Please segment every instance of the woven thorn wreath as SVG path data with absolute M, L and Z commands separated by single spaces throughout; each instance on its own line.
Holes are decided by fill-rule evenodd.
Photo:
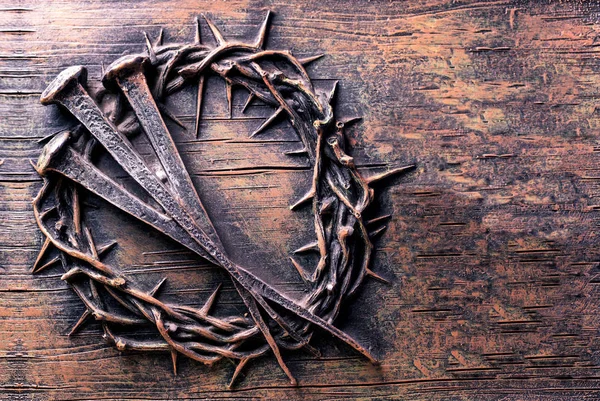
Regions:
M 35 167 L 45 183 L 33 202 L 35 218 L 46 239 L 31 271 L 38 273 L 54 265 L 61 265 L 65 272 L 62 276 L 87 308 L 69 334 L 73 334 L 92 318 L 101 323 L 105 339 L 121 350 L 170 352 L 175 373 L 177 356 L 181 354 L 208 365 L 225 358 L 239 361 L 230 381 L 231 387 L 248 361 L 272 352 L 293 385 L 296 381 L 282 358 L 280 350 L 304 349 L 320 355 L 310 343 L 315 325 L 345 342 L 375 363 L 370 351 L 333 325 L 343 305 L 357 290 L 367 275 L 385 281 L 370 269 L 373 247 L 371 239 L 384 231 L 389 214 L 364 222 L 363 213 L 374 200 L 374 191 L 369 185 L 415 167 L 410 166 L 393 169 L 367 178 L 360 173 L 348 152 L 345 128 L 357 119 L 342 120 L 334 117 L 333 105 L 337 83 L 326 93 L 316 91 L 304 67 L 322 56 L 298 59 L 288 51 L 263 50 L 270 14 L 268 13 L 253 43 L 228 42 L 210 19 L 204 17 L 216 42 L 213 46 L 200 41 L 200 22 L 196 18 L 196 38 L 191 44 L 163 44 L 163 30 L 153 43 L 145 33 L 147 49 L 144 54 L 126 56 L 113 63 L 104 74 L 102 89 L 94 92 L 86 85 L 86 69 L 80 66 L 71 67 L 62 72 L 41 96 L 42 104 L 57 103 L 74 115 L 78 122 L 74 128 L 51 135 Z M 220 76 L 226 83 L 230 115 L 233 86 L 245 87 L 250 94 L 243 111 L 255 98 L 276 109 L 250 137 L 260 134 L 277 119 L 286 117 L 301 140 L 303 149 L 288 153 L 294 157 L 306 157 L 314 169 L 308 193 L 290 207 L 294 209 L 312 204 L 316 240 L 296 250 L 294 254 L 317 253 L 318 261 L 313 268 L 304 268 L 293 256 L 290 261 L 310 289 L 301 303 L 291 300 L 228 258 L 193 186 L 163 119 L 168 119 L 185 128 L 164 105 L 165 99 L 188 85 L 197 85 L 196 137 L 199 133 L 204 82 L 208 75 Z M 161 281 L 153 288 L 144 288 L 121 274 L 118 268 L 102 261 L 103 257 L 117 242 L 96 246 L 80 203 L 80 191 L 91 192 L 174 239 L 205 259 L 226 269 L 249 312 L 245 315 L 221 317 L 211 314 L 220 285 L 200 308 L 164 302 L 160 298 Z M 147 191 L 152 201 L 146 201 L 129 192 L 91 162 L 96 148 L 110 153 L 118 164 Z M 154 164 L 144 162 L 129 141 L 129 137 L 141 134 L 148 135 L 159 162 Z M 143 337 L 126 334 L 151 327 L 157 335 Z

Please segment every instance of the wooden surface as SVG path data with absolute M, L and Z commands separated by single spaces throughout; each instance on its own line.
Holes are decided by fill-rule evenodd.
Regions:
M 90 1 L 6 2 L 0 7 L 0 255 L 0 399 L 72 400 L 147 399 L 340 399 L 495 400 L 600 399 L 599 236 L 600 213 L 599 94 L 600 5 L 590 1 L 325 1 L 228 1 L 175 1 L 99 2 Z M 33 277 L 29 271 L 43 240 L 32 215 L 31 200 L 42 183 L 28 162 L 40 153 L 39 139 L 71 123 L 54 108 L 39 105 L 39 94 L 60 70 L 74 64 L 88 65 L 91 81 L 99 79 L 101 68 L 123 54 L 143 50 L 143 30 L 154 36 L 164 26 L 167 41 L 190 41 L 194 15 L 208 12 L 229 38 L 253 35 L 267 8 L 275 14 L 268 40 L 269 48 L 290 49 L 298 56 L 326 53 L 327 57 L 308 68 L 311 76 L 323 88 L 340 79 L 340 113 L 365 118 L 352 132 L 357 162 L 369 172 L 416 162 L 419 168 L 380 191 L 380 211 L 395 213 L 389 228 L 377 243 L 374 270 L 391 281 L 389 286 L 370 280 L 336 324 L 371 348 L 383 363 L 376 368 L 347 347 L 323 334 L 313 342 L 323 353 L 321 360 L 303 352 L 284 354 L 300 384 L 291 388 L 271 355 L 251 364 L 233 392 L 225 389 L 234 366 L 226 361 L 211 368 L 181 358 L 178 377 L 173 375 L 169 355 L 123 354 L 105 344 L 95 323 L 71 338 L 65 335 L 84 308 L 54 269 Z M 302 285 L 287 256 L 312 237 L 311 211 L 292 212 L 287 207 L 307 189 L 311 171 L 305 162 L 281 154 L 299 146 L 288 125 L 282 123 L 256 139 L 246 137 L 270 111 L 257 104 L 243 117 L 244 92 L 234 93 L 234 120 L 227 121 L 224 86 L 210 81 L 200 141 L 193 138 L 193 103 L 176 111 L 191 129 L 176 133 L 178 145 L 230 255 L 290 295 L 299 297 Z M 166 299 L 201 304 L 225 275 L 96 199 L 89 199 L 91 218 L 102 224 L 97 241 L 120 240 L 111 260 L 137 279 L 151 283 L 167 275 Z M 229 281 L 218 301 L 227 308 L 244 310 Z

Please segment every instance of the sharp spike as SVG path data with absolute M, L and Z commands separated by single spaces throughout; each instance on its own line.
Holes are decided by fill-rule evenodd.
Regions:
M 71 336 L 81 329 L 86 322 L 92 317 L 92 312 L 88 309 L 86 309 L 75 324 L 71 329 L 67 335 Z
M 280 352 L 277 348 L 277 352 L 275 352 L 275 348 L 272 348 L 275 354 L 275 356 L 280 366 L 288 378 L 292 386 L 297 386 L 298 383 L 294 376 L 285 363 L 282 356 Z M 274 340 L 272 344 L 276 347 L 276 344 Z
M 48 209 L 40 213 L 40 219 L 44 219 L 47 215 L 56 210 L 57 210 L 57 206 L 53 206 Z
M 58 256 L 57 256 L 45 264 L 39 267 L 31 272 L 32 274 L 36 274 L 46 269 L 51 266 L 60 261 L 60 257 Z
M 244 358 L 240 360 L 240 361 L 236 367 L 229 384 L 227 388 L 231 389 L 237 378 L 241 372 L 241 371 L 249 361 L 251 359 L 249 358 Z
M 255 97 L 255 95 L 251 92 L 250 92 L 248 97 L 243 107 L 242 112 L 243 113 L 245 113 L 246 110 L 251 103 Z
M 353 117 L 349 118 L 341 120 L 339 121 L 346 127 L 347 127 L 362 120 L 362 117 Z
M 279 365 L 288 377 L 292 385 L 297 385 L 297 382 L 283 359 L 278 345 L 271 333 L 269 327 L 264 320 L 253 296 L 249 293 L 234 280 L 234 284 L 242 296 L 250 314 L 262 333 L 269 346 L 273 352 Z
M 285 155 L 294 156 L 296 156 L 308 154 L 308 150 L 306 148 L 302 148 L 304 149 L 296 150 L 292 151 L 284 152 Z
M 268 10 L 264 20 L 260 28 L 256 39 L 254 45 L 257 48 L 263 48 L 265 40 L 269 22 L 271 12 L 272 11 Z
M 38 144 L 43 143 L 48 141 L 58 134 L 60 134 L 68 130 L 63 129 L 56 132 L 54 132 L 45 136 L 37 141 Z
M 200 44 L 202 42 L 201 37 L 201 31 L 200 20 L 197 15 L 195 18 L 195 36 L 194 41 L 196 44 Z
M 177 125 L 186 130 L 186 128 L 184 124 L 173 114 L 168 109 L 165 105 L 159 102 L 156 102 L 157 105 L 161 113 L 171 120 Z
M 313 281 L 310 277 L 308 273 L 306 271 L 295 259 L 290 257 L 290 259 L 293 265 L 298 272 L 302 279 L 307 283 L 312 283 Z
M 250 136 L 250 138 L 251 138 L 260 133 L 272 123 L 279 115 L 284 109 L 283 107 L 279 107 L 269 118 L 262 123 L 260 127 L 253 132 Z
M 340 81 L 335 81 L 333 87 L 328 95 L 327 100 L 327 104 L 331 104 L 331 103 L 334 99 L 335 95 L 337 91 L 338 83 Z
M 156 60 L 156 54 L 155 54 L 153 46 L 147 32 L 143 32 L 147 48 L 147 49 L 151 62 L 155 62 Z
M 222 34 L 219 30 L 210 19 L 211 18 L 207 17 L 204 13 L 202 15 L 209 27 L 214 37 L 217 42 L 217 45 L 220 46 L 226 43 L 226 42 Z
M 163 28 L 161 28 L 159 32 L 158 36 L 154 42 L 154 47 L 160 46 L 163 44 L 164 32 Z
M 379 275 L 371 270 L 367 268 L 366 269 L 366 275 L 374 278 L 387 284 L 390 284 L 389 281 Z
M 299 59 L 298 61 L 301 65 L 306 66 L 319 59 L 320 59 L 326 55 L 324 54 L 320 54 L 318 55 L 312 56 Z
M 106 252 L 115 246 L 118 242 L 117 241 L 113 241 L 109 243 L 101 246 L 97 249 L 97 252 L 99 256 L 103 255 Z
M 196 115 L 196 122 L 195 129 L 196 139 L 199 139 L 200 129 L 201 111 L 202 107 L 202 103 L 204 83 L 204 77 L 202 74 L 199 79 L 197 94 Z
M 77 190 L 77 187 L 73 187 L 72 194 L 72 201 L 73 217 L 72 219 L 74 223 L 74 229 L 76 234 L 79 235 L 81 234 L 81 213 L 79 199 L 79 194 Z
M 88 246 L 92 254 L 92 256 L 95 260 L 99 260 L 98 254 L 91 232 L 87 226 L 84 229 L 85 234 L 88 244 Z
M 382 233 L 387 229 L 387 225 L 385 225 L 369 233 L 369 237 L 371 238 L 375 238 L 376 237 Z
M 171 356 L 173 368 L 173 372 L 176 377 L 177 375 L 177 360 L 178 354 L 176 350 L 175 349 L 171 349 Z
M 201 307 L 200 313 L 207 316 L 212 306 L 221 287 L 220 283 L 211 295 L 207 300 L 202 308 Z
M 313 251 L 318 251 L 318 242 L 316 241 L 314 241 L 299 248 L 294 251 L 293 253 L 297 254 L 302 253 Z
M 53 137 L 59 133 L 63 132 L 62 129 L 61 131 L 55 132 L 45 136 L 37 140 L 37 143 L 40 144 L 48 141 L 53 138 Z
M 233 118 L 232 117 L 232 99 L 233 85 L 231 81 L 232 80 L 227 79 L 225 80 L 226 84 L 226 94 L 228 105 L 228 109 L 229 119 Z
M 332 207 L 337 199 L 336 197 L 332 196 L 330 196 L 321 201 L 321 204 L 319 208 L 319 214 L 323 214 L 329 211 Z
M 389 214 L 381 216 L 374 218 L 365 222 L 365 225 L 371 225 L 388 219 L 392 217 L 392 214 Z
M 163 285 L 166 281 L 167 279 L 165 278 L 167 277 L 163 278 L 156 284 L 152 290 L 150 290 L 148 294 L 152 296 L 154 296 L 159 292 Z
M 41 248 L 35 261 L 32 268 L 32 272 L 38 270 L 38 266 L 47 251 L 52 243 L 50 239 L 51 238 L 46 237 L 45 241 Z
M 304 195 L 304 196 L 295 203 L 294 204 L 290 206 L 290 210 L 293 210 L 297 208 L 301 205 L 310 200 L 314 197 L 314 192 L 312 188 Z
M 396 175 L 413 169 L 417 166 L 415 165 L 408 165 L 410 166 L 406 166 L 393 169 L 380 174 L 377 174 L 373 176 L 369 177 L 365 179 L 368 185 L 369 185 L 376 182 L 381 181 L 394 175 Z

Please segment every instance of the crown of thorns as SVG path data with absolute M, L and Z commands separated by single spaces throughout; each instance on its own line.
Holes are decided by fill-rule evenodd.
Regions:
M 252 44 L 226 40 L 210 19 L 204 17 L 215 39 L 215 45 L 202 43 L 198 18 L 195 39 L 191 44 L 163 44 L 163 30 L 153 43 L 145 33 L 146 53 L 126 56 L 114 62 L 103 74 L 103 88 L 93 93 L 86 83 L 86 69 L 81 66 L 66 68 L 45 90 L 40 100 L 44 104 L 58 103 L 79 121 L 75 128 L 51 135 L 35 167 L 45 183 L 33 203 L 35 218 L 46 240 L 33 266 L 34 274 L 58 264 L 66 271 L 62 276 L 87 308 L 69 334 L 73 334 L 92 318 L 101 322 L 105 339 L 121 350 L 170 352 L 176 373 L 176 357 L 180 354 L 209 365 L 223 358 L 239 361 L 230 381 L 230 387 L 250 360 L 272 352 L 292 383 L 296 381 L 282 358 L 280 350 L 304 349 L 320 355 L 310 343 L 315 327 L 324 330 L 376 363 L 369 350 L 333 325 L 342 305 L 354 294 L 367 276 L 384 280 L 369 269 L 373 247 L 371 239 L 383 231 L 389 214 L 365 222 L 362 216 L 373 200 L 374 192 L 370 184 L 406 170 L 413 166 L 394 169 L 366 178 L 361 174 L 348 152 L 344 128 L 356 118 L 344 121 L 334 118 L 333 104 L 337 83 L 327 92 L 316 91 L 304 67 L 321 56 L 298 59 L 288 51 L 263 50 L 270 16 L 268 12 Z M 292 256 L 291 263 L 310 289 L 300 302 L 290 299 L 243 267 L 229 259 L 194 187 L 166 125 L 165 118 L 186 128 L 164 105 L 164 99 L 188 85 L 197 85 L 196 137 L 199 133 L 204 79 L 211 74 L 222 78 L 226 84 L 230 116 L 233 85 L 245 88 L 250 94 L 243 111 L 255 98 L 276 109 L 250 136 L 258 135 L 277 119 L 286 116 L 304 147 L 288 154 L 307 158 L 314 170 L 308 192 L 290 207 L 295 209 L 306 204 L 312 204 L 316 240 L 296 250 L 293 254 L 316 253 L 318 261 L 312 269 L 305 268 Z M 226 270 L 248 311 L 245 315 L 220 317 L 211 314 L 220 285 L 200 308 L 166 302 L 160 299 L 162 280 L 153 288 L 144 288 L 120 273 L 118 268 L 103 261 L 103 257 L 117 242 L 96 246 L 80 202 L 82 189 L 98 196 L 176 241 L 208 261 Z M 92 163 L 92 152 L 99 145 L 148 193 L 148 201 L 129 191 Z M 127 137 L 144 133 L 153 147 L 158 163 L 151 164 L 142 159 Z M 157 332 L 155 336 L 138 336 L 127 334 L 148 326 Z

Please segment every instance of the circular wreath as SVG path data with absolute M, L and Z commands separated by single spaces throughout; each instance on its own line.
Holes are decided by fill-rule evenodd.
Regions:
M 163 105 L 164 100 L 187 85 L 198 85 L 196 128 L 198 133 L 204 77 L 211 75 L 220 77 L 226 81 L 230 111 L 232 86 L 243 86 L 250 93 L 244 109 L 255 98 L 275 108 L 275 112 L 251 136 L 259 134 L 281 114 L 287 117 L 305 147 L 294 153 L 307 157 L 314 168 L 310 190 L 290 208 L 294 209 L 306 204 L 312 204 L 316 241 L 296 250 L 296 254 L 315 252 L 319 260 L 313 269 L 305 269 L 293 258 L 289 259 L 310 289 L 300 305 L 329 324 L 333 324 L 346 300 L 357 291 L 367 275 L 384 280 L 369 269 L 373 247 L 370 237 L 382 232 L 389 215 L 365 221 L 362 216 L 373 200 L 374 193 L 369 184 L 406 170 L 412 166 L 395 169 L 367 178 L 363 177 L 348 152 L 344 130 L 349 121 L 336 120 L 332 105 L 337 84 L 328 93 L 316 91 L 304 67 L 321 56 L 299 60 L 288 51 L 263 50 L 269 17 L 268 13 L 253 44 L 227 41 L 210 19 L 204 17 L 216 41 L 215 46 L 200 42 L 200 22 L 196 18 L 196 38 L 191 44 L 163 44 L 163 33 L 153 42 L 145 35 L 147 48 L 142 57 L 148 61 L 144 71 L 151 85 L 152 96 L 163 116 L 184 127 Z M 32 270 L 36 273 L 59 263 L 66 271 L 62 277 L 84 303 L 86 310 L 68 335 L 72 334 L 91 318 L 101 321 L 105 339 L 121 350 L 171 352 L 175 370 L 177 354 L 182 354 L 209 365 L 225 357 L 239 361 L 230 382 L 231 387 L 247 362 L 272 351 L 291 381 L 296 381 L 280 356 L 279 349 L 306 349 L 318 355 L 318 351 L 309 344 L 314 324 L 278 306 L 276 302 L 260 304 L 258 314 L 218 317 L 210 313 L 217 296 L 218 287 L 201 308 L 163 302 L 159 295 L 164 279 L 149 291 L 119 273 L 119 269 L 102 261 L 102 257 L 115 243 L 96 247 L 79 202 L 81 185 L 54 172 L 42 171 L 40 165 L 57 140 L 56 133 L 35 166 L 44 179 L 44 185 L 33 202 L 36 220 L 46 239 Z M 122 91 L 109 85 L 91 94 L 105 115 L 123 135 L 132 136 L 145 131 Z M 60 136 L 89 164 L 98 142 L 84 125 L 80 124 Z M 142 327 L 154 327 L 158 334 L 155 339 L 125 334 Z M 53 246 L 60 252 L 53 259 L 46 255 Z M 270 318 L 264 321 L 263 312 Z

